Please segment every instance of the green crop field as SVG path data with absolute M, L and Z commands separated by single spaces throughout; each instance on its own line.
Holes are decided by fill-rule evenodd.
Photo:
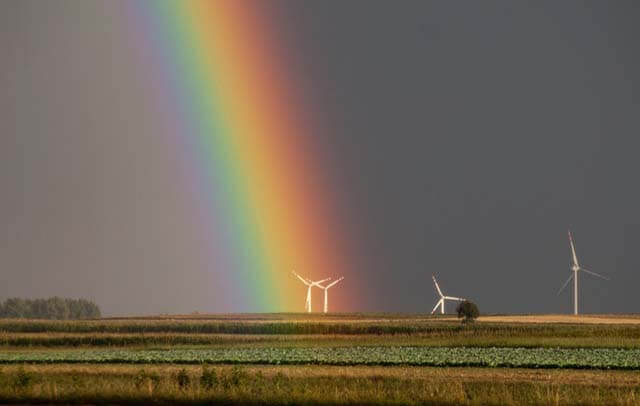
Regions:
M 166 350 L 95 350 L 10 352 L 0 353 L 0 363 L 108 363 L 115 364 L 122 363 L 145 364 L 167 363 L 182 364 L 275 364 L 362 365 L 462 366 L 510 368 L 563 368 L 586 369 L 621 369 L 640 370 L 640 350 L 583 348 L 573 349 L 526 348 L 422 347 L 351 347 L 269 348 L 184 349 Z
M 421 315 L 357 314 L 333 315 L 271 314 L 267 315 L 228 315 L 105 319 L 81 321 L 0 320 L 0 402 L 92 403 L 165 402 L 248 404 L 311 404 L 637 404 L 640 400 L 640 326 L 636 316 L 570 318 L 534 316 L 489 317 L 465 326 L 453 318 Z

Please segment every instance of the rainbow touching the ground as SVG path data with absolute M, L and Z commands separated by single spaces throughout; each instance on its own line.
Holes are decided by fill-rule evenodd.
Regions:
M 305 287 L 290 274 L 292 269 L 312 278 L 349 276 L 349 265 L 346 256 L 346 233 L 336 215 L 335 192 L 330 185 L 320 150 L 315 143 L 314 126 L 308 118 L 313 115 L 305 105 L 296 78 L 302 73 L 290 71 L 284 45 L 273 22 L 266 13 L 267 2 L 235 0 L 214 1 L 200 0 L 156 0 L 130 2 L 136 32 L 143 36 L 151 80 L 167 100 L 164 108 L 181 147 L 188 149 L 189 165 L 194 169 L 192 191 L 199 194 L 204 207 L 200 213 L 211 251 L 210 264 L 213 279 L 212 294 L 226 295 L 226 308 L 244 311 L 303 311 Z M 352 310 L 346 293 L 335 290 L 330 304 L 333 311 Z M 314 300 L 315 310 L 320 310 L 320 302 Z M 315 295 L 318 300 L 322 292 L 316 289 Z

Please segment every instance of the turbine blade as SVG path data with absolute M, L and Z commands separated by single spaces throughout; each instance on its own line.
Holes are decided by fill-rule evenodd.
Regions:
M 441 297 L 445 296 L 443 295 L 439 286 L 434 275 L 432 275 L 432 278 L 436 287 L 437 290 L 440 296 Z
M 309 286 L 309 282 L 305 279 L 303 278 L 294 271 L 291 272 L 306 285 Z
M 604 276 L 588 270 L 581 267 L 580 270 L 581 271 L 583 271 L 587 273 L 598 277 L 608 281 L 610 279 Z
M 327 289 L 335 285 L 340 282 L 340 281 L 344 279 L 344 277 L 340 277 L 340 278 L 334 281 L 325 287 L 324 289 Z
M 467 299 L 461 298 L 446 296 L 445 296 L 442 298 L 449 300 L 461 301 L 465 301 Z
M 572 232 L 568 231 L 568 235 L 572 253 L 573 260 L 574 264 L 579 265 L 576 253 L 574 244 L 571 233 Z
M 331 279 L 331 277 L 317 281 L 310 281 L 311 286 L 318 286 L 322 287 L 318 284 L 320 284 L 327 281 Z
M 574 276 L 573 271 L 570 276 L 558 292 L 558 296 L 563 291 Z
M 431 313 L 432 314 L 434 314 L 437 309 L 440 305 L 443 300 L 444 299 L 440 299 L 436 304 Z

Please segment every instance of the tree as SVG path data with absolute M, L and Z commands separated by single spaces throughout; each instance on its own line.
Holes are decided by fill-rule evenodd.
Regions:
M 472 302 L 466 300 L 460 303 L 459 303 L 456 309 L 457 314 L 459 318 L 463 318 L 462 322 L 465 323 L 473 322 L 479 315 L 479 311 L 477 306 Z
M 30 311 L 30 305 L 24 299 L 18 298 L 8 298 L 3 305 L 2 318 L 20 318 L 27 317 Z
M 68 304 L 65 300 L 59 297 L 55 296 L 56 297 L 49 298 L 47 302 L 48 308 L 48 318 L 60 320 L 64 320 L 69 319 L 70 313 L 69 309 Z
M 63 320 L 72 319 L 100 318 L 101 314 L 99 307 L 94 303 L 85 299 L 74 299 L 55 297 L 44 299 L 34 299 L 10 298 L 0 303 L 0 318 L 30 318 L 53 319 Z
M 48 309 L 47 300 L 40 298 L 41 299 L 36 299 L 32 301 L 31 306 L 31 313 L 28 317 L 30 318 L 43 319 L 47 318 L 48 314 Z

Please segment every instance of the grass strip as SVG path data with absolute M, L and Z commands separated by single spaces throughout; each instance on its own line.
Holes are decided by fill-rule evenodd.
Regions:
M 515 370 L 461 368 L 385 367 L 261 366 L 242 367 L 218 366 L 201 366 L 65 365 L 31 365 L 27 366 L 5 366 L 0 369 L 0 403 L 93 404 L 129 404 L 154 403 L 252 405 L 264 404 L 281 405 L 301 404 L 332 405 L 358 404 L 363 405 L 532 405 L 548 404 L 615 405 L 636 404 L 640 396 L 640 378 L 636 372 L 613 371 Z

